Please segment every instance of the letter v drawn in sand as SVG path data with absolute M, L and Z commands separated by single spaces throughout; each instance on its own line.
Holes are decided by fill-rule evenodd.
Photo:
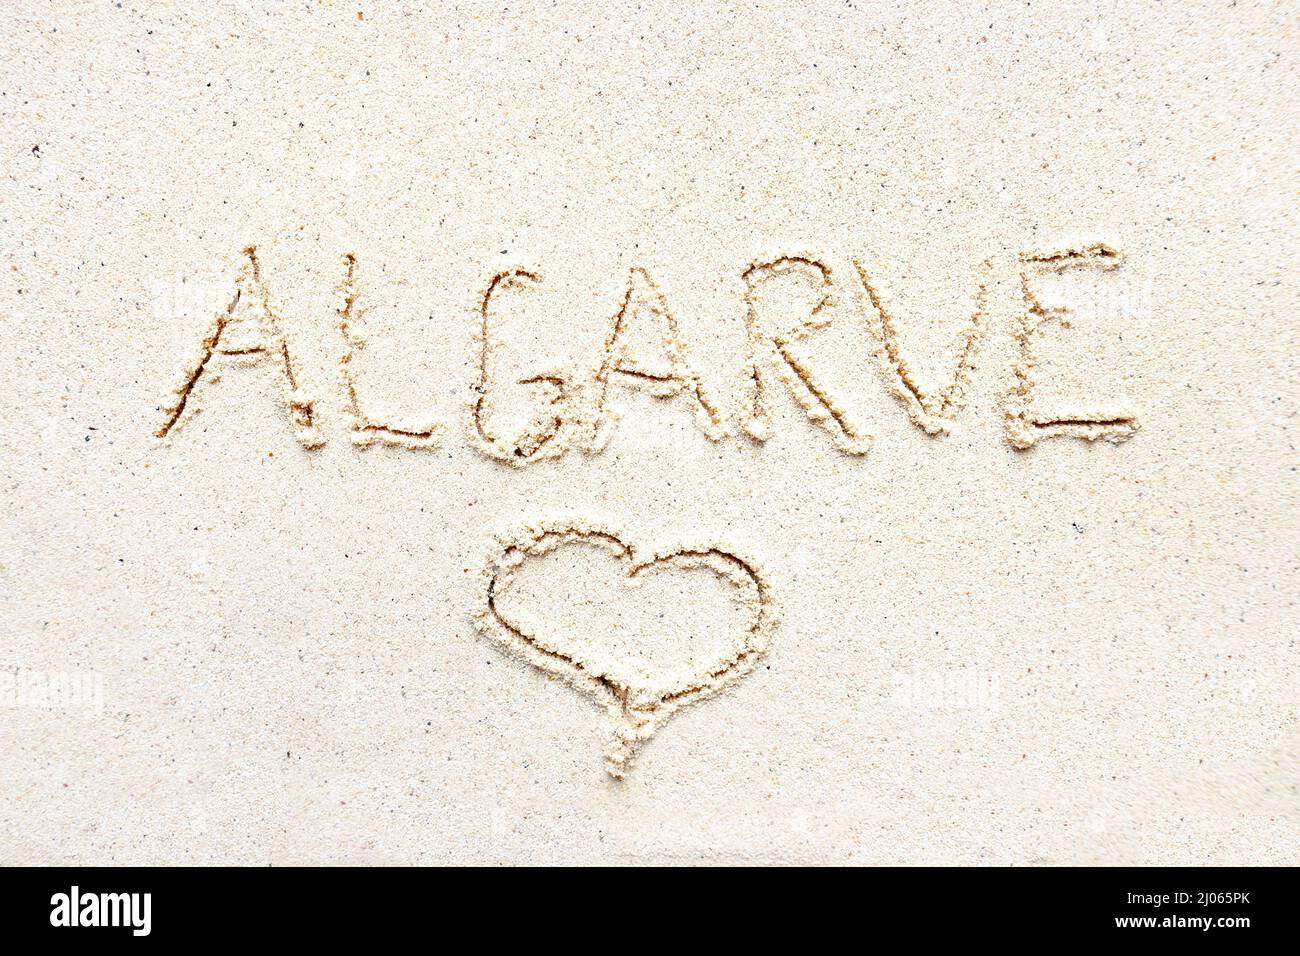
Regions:
M 963 405 L 981 338 L 986 311 L 988 283 L 987 277 L 992 267 L 992 261 L 987 259 L 982 264 L 983 274 L 977 288 L 975 309 L 959 335 L 956 360 L 950 381 L 937 391 L 923 389 L 901 348 L 897 321 L 886 306 L 880 290 L 871 280 L 864 266 L 855 259 L 854 266 L 873 307 L 875 318 L 869 322 L 878 342 L 877 357 L 896 397 L 903 403 L 912 422 L 930 435 L 946 434 L 952 420 Z
M 777 612 L 769 588 L 753 563 L 727 548 L 680 546 L 644 555 L 615 531 L 583 520 L 564 520 L 533 525 L 514 536 L 500 539 L 483 572 L 483 603 L 475 617 L 482 632 L 502 647 L 546 673 L 560 677 L 604 706 L 612 728 L 605 754 L 606 770 L 614 778 L 624 777 L 637 750 L 678 709 L 713 694 L 750 672 L 766 649 Z M 693 576 L 691 600 L 682 601 L 683 573 Z M 628 605 L 639 602 L 651 608 L 645 613 L 623 614 Z

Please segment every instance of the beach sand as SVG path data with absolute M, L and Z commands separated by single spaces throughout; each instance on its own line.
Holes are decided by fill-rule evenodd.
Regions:
M 0 209 L 6 265 L 0 288 L 0 464 L 5 486 L 0 562 L 0 863 L 13 864 L 606 863 L 1093 864 L 1294 864 L 1300 840 L 1297 611 L 1297 13 L 1286 3 L 693 4 L 287 4 L 47 5 L 18 0 L 0 42 Z

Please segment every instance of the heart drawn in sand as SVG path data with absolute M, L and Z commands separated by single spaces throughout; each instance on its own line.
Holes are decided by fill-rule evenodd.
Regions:
M 612 725 L 605 767 L 615 778 L 624 776 L 636 751 L 676 709 L 706 697 L 748 673 L 765 650 L 776 613 L 768 587 L 753 564 L 724 546 L 679 546 L 644 556 L 615 531 L 577 519 L 538 524 L 499 542 L 485 569 L 483 604 L 476 618 L 484 634 L 529 663 L 564 680 L 604 705 Z

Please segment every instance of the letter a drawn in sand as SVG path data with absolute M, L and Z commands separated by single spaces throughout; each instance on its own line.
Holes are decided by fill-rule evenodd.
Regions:
M 205 335 L 164 413 L 163 422 L 155 434 L 159 438 L 169 438 L 186 417 L 199 411 L 196 392 L 201 380 L 212 370 L 214 358 L 222 357 L 253 364 L 271 361 L 279 373 L 289 415 L 299 441 L 305 448 L 317 448 L 325 443 L 317 418 L 315 402 L 301 391 L 280 317 L 270 304 L 255 246 L 243 249 L 243 261 L 236 278 L 233 295 L 228 305 L 214 315 L 209 332 Z

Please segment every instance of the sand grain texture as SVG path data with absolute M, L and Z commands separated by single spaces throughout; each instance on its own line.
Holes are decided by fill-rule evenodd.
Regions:
M 1300 829 L 1297 622 L 1297 13 L 1283 3 L 621 4 L 39 4 L 18 0 L 0 39 L 0 219 L 6 264 L 0 284 L 0 476 L 0 863 L 1295 863 Z M 520 573 L 513 617 L 611 684 L 558 674 L 482 628 L 491 563 L 525 528 L 616 528 L 616 548 L 557 552 Z M 618 564 L 712 546 L 753 564 L 773 613 L 749 649 L 753 586 L 673 558 L 629 583 Z M 650 707 L 737 660 L 744 666 L 643 734 L 626 701 Z

